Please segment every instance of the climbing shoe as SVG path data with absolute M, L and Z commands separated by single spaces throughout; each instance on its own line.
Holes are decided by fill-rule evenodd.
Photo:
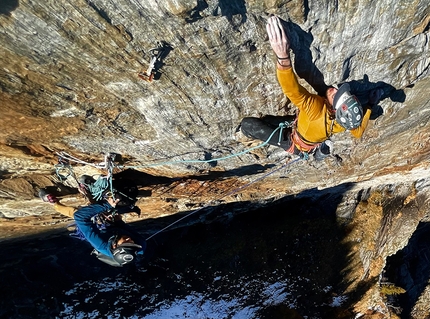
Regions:
M 40 189 L 39 192 L 39 197 L 45 202 L 51 203 L 53 204 L 58 202 L 58 199 L 54 196 L 56 195 L 51 194 L 46 191 L 46 189 Z

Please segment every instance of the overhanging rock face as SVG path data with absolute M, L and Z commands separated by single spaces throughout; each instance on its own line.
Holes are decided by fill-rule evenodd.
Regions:
M 321 92 L 326 85 L 351 80 L 356 94 L 365 101 L 369 89 L 381 86 L 384 90 L 383 115 L 367 133 L 364 142 L 355 146 L 347 133 L 339 152 L 354 148 L 354 169 L 368 157 L 365 146 L 375 146 L 371 151 L 385 155 L 381 166 L 364 164 L 364 169 L 372 172 L 396 161 L 403 162 L 399 157 L 400 150 L 413 160 L 428 144 L 422 145 L 428 136 L 416 131 L 428 121 L 428 99 L 425 95 L 430 60 L 428 46 L 429 8 L 425 0 L 412 3 L 356 2 L 346 5 L 322 1 L 309 3 L 305 1 L 116 1 L 115 5 L 106 1 L 45 3 L 19 2 L 6 6 L 1 17 L 1 55 L 2 143 L 13 147 L 35 145 L 47 148 L 82 152 L 94 156 L 111 150 L 142 161 L 170 158 L 181 159 L 203 159 L 205 154 L 215 157 L 243 150 L 245 145 L 234 141 L 234 132 L 243 117 L 270 114 L 285 115 L 287 101 L 282 94 L 275 76 L 275 64 L 265 31 L 266 18 L 273 12 L 288 22 L 297 73 Z M 158 67 L 159 72 L 151 84 L 138 78 L 138 73 L 146 70 L 151 58 L 150 49 L 157 47 L 159 41 L 169 47 Z M 256 161 L 250 155 L 218 163 L 220 169 L 229 169 Z M 181 174 L 189 171 L 184 165 L 158 169 L 164 174 Z M 418 144 L 408 148 L 416 139 Z
M 43 212 L 43 204 L 34 198 L 35 187 L 49 185 L 56 151 L 65 151 L 89 162 L 99 161 L 106 152 L 120 153 L 127 164 L 138 166 L 156 162 L 218 158 L 238 153 L 256 145 L 237 136 L 236 130 L 243 116 L 294 114 L 295 109 L 283 95 L 275 75 L 275 60 L 266 35 L 265 25 L 268 17 L 275 13 L 285 20 L 291 42 L 294 68 L 306 88 L 322 94 L 327 85 L 348 81 L 361 102 L 366 103 L 369 90 L 381 87 L 384 92 L 380 107 L 362 138 L 355 141 L 348 132 L 334 136 L 335 152 L 343 160 L 341 165 L 331 157 L 322 162 L 299 161 L 265 179 L 254 189 L 226 201 L 254 203 L 299 193 L 311 196 L 314 189 L 323 190 L 343 189 L 341 185 L 356 185 L 338 204 L 337 217 L 355 220 L 356 225 L 368 225 L 369 235 L 363 231 L 350 241 L 365 243 L 357 248 L 357 263 L 362 266 L 359 281 L 378 278 L 387 257 L 405 246 L 417 223 L 426 221 L 428 185 L 430 144 L 429 52 L 430 8 L 427 0 L 407 1 L 335 1 L 229 0 L 80 1 L 48 1 L 10 0 L 0 6 L 0 178 L 0 210 Z M 205 205 L 223 185 L 210 176 L 227 177 L 241 185 L 280 162 L 284 164 L 287 158 L 283 150 L 272 146 L 214 163 L 187 163 L 140 168 L 144 173 L 171 178 L 193 175 L 194 181 L 184 183 L 183 191 L 166 195 L 159 183 L 151 198 L 142 200 L 145 207 L 153 207 L 151 218 Z M 372 288 L 355 309 L 361 313 L 383 299 Z M 138 75 L 147 70 L 153 56 L 161 46 L 163 52 L 155 65 L 156 73 L 151 83 Z M 189 200 L 186 185 L 198 190 Z M 181 182 L 171 179 L 173 191 L 180 189 Z M 367 218 L 366 211 L 379 213 L 374 220 Z M 426 304 L 428 291 L 418 301 Z M 379 249 L 367 251 L 366 243 Z M 376 238 L 374 243 L 366 240 L 372 236 Z M 395 208 L 388 211 L 385 202 Z M 163 199 L 171 205 L 162 206 Z M 402 236 L 395 234 L 401 228 Z

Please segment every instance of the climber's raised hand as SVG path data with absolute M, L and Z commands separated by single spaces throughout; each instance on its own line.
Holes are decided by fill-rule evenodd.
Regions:
M 290 49 L 290 44 L 289 39 L 283 26 L 280 19 L 276 16 L 271 16 L 268 20 L 266 27 L 267 32 L 271 46 L 276 55 L 279 59 L 285 59 L 290 57 L 289 51 Z

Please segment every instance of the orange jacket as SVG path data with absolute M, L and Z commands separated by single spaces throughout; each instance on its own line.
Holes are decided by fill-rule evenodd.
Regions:
M 331 130 L 332 122 L 330 118 L 330 111 L 331 107 L 326 100 L 326 99 L 318 95 L 310 93 L 299 84 L 296 76 L 292 68 L 284 70 L 277 69 L 277 78 L 285 95 L 289 98 L 292 103 L 298 107 L 299 111 L 297 122 L 297 131 L 306 141 L 314 143 L 320 143 L 329 138 L 331 134 L 346 131 L 335 119 Z M 353 136 L 357 138 L 361 137 L 368 124 L 371 113 L 371 109 L 366 109 L 360 126 L 350 131 Z

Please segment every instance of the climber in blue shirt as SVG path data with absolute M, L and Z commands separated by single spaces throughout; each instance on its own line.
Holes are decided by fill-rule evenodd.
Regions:
M 135 231 L 128 225 L 121 220 L 121 215 L 114 210 L 116 205 L 121 200 L 110 197 L 105 200 L 82 208 L 78 210 L 74 213 L 74 218 L 77 226 L 85 238 L 91 245 L 95 249 L 95 253 L 99 259 L 103 258 L 103 262 L 110 258 L 114 266 L 116 261 L 119 267 L 131 262 L 136 254 L 143 254 L 146 247 L 146 241 L 139 233 Z
M 116 205 L 121 199 L 113 197 L 109 197 L 104 200 L 78 209 L 74 214 L 74 218 L 77 226 L 82 234 L 95 250 L 93 253 L 100 259 L 105 262 L 114 266 L 122 266 L 129 263 L 134 259 L 136 254 L 143 254 L 146 248 L 146 243 L 145 239 L 128 225 L 122 221 L 121 216 L 115 209 Z
M 76 231 L 71 235 L 80 239 L 88 241 L 94 249 L 93 252 L 100 260 L 110 265 L 119 267 L 132 262 L 136 255 L 144 253 L 147 245 L 145 239 L 131 227 L 122 221 L 121 214 L 132 212 L 140 213 L 140 209 L 134 205 L 136 201 L 133 186 L 128 186 L 128 190 L 124 190 L 120 192 L 112 188 L 113 194 L 110 190 L 104 193 L 102 199 L 89 205 L 77 209 L 73 207 L 62 205 L 56 197 L 45 189 L 39 190 L 39 197 L 44 201 L 53 204 L 56 211 L 68 217 L 74 218 L 76 226 Z

